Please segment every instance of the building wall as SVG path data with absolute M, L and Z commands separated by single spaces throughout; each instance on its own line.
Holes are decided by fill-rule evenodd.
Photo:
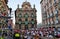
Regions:
M 5 17 L 7 17 L 8 15 L 8 7 L 6 3 L 8 1 L 2 0 L 0 0 L 0 21 L 0 28 L 4 28 L 7 27 L 7 22 L 6 21 L 7 19 Z M 4 17 L 5 18 L 2 17 L 1 16 L 5 16 Z
M 15 18 L 16 22 L 15 24 L 17 25 L 15 27 L 18 29 L 27 29 L 36 28 L 37 26 L 36 27 L 37 23 L 36 16 L 36 11 L 35 6 L 33 9 L 31 6 L 29 2 L 23 2 L 22 7 L 23 8 L 19 8 L 19 5 L 18 8 L 16 10 L 16 17 L 15 15 L 16 19 Z M 31 23 L 33 22 L 33 26 Z M 20 21 L 21 24 L 19 24 Z M 19 16 L 20 13 L 20 18 Z M 26 18 L 26 16 L 27 16 L 27 17 Z M 32 18 L 32 16 L 33 16 L 33 17 Z M 32 20 L 33 18 L 33 21 Z M 26 25 L 26 23 L 27 23 L 27 24 Z
M 59 9 L 60 7 L 59 2 L 60 0 L 41 0 L 40 4 L 41 3 L 42 10 L 41 8 L 42 12 L 42 22 L 44 25 L 45 26 L 55 26 L 56 24 L 56 26 L 60 24 L 60 17 L 59 19 L 60 15 L 60 10 Z

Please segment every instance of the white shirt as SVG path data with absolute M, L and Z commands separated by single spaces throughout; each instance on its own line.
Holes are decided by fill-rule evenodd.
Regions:
M 24 36 L 24 38 L 27 38 L 27 36 Z
M 43 36 L 43 33 L 40 31 L 41 36 Z
M 27 32 L 28 35 L 30 32 Z
M 35 35 L 35 33 L 32 34 Z
M 48 36 L 51 38 L 53 38 L 53 36 L 51 35 Z

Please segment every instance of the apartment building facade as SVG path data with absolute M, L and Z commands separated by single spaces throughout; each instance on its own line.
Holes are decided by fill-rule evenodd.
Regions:
M 41 3 L 41 7 L 42 17 L 42 22 L 43 26 L 47 27 L 45 26 L 50 27 L 60 27 L 60 0 L 41 0 L 40 5 Z
M 0 0 L 0 29 L 7 28 L 8 28 L 8 25 L 10 21 L 8 19 L 12 18 L 8 16 L 8 11 L 10 11 L 10 10 L 7 4 L 8 4 L 8 0 Z

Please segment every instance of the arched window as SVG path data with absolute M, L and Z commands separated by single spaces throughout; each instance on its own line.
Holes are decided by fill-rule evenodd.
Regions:
M 25 25 L 28 25 L 28 19 L 25 19 Z
M 25 25 L 25 30 L 28 29 L 28 25 Z
M 19 28 L 21 29 L 21 24 L 19 24 Z
M 22 21 L 22 19 L 19 19 L 19 21 Z
M 22 16 L 21 12 L 18 16 L 19 16 L 20 19 Z
M 25 21 L 28 21 L 28 19 L 25 19 Z
M 31 17 L 34 18 L 34 14 L 32 12 Z
M 26 18 L 28 18 L 29 17 L 27 13 L 23 16 Z
M 31 24 L 34 24 L 35 23 L 33 18 L 32 20 L 31 18 Z
M 34 28 L 34 25 L 32 24 L 31 28 Z
M 22 24 L 22 20 L 20 18 L 19 20 L 19 24 Z
M 1 7 L 1 11 L 3 12 L 4 11 L 4 7 L 2 5 Z

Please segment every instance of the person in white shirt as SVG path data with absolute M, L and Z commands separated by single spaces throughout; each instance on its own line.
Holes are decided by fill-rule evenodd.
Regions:
M 28 38 L 26 34 L 24 37 L 24 39 L 27 39 Z
M 41 36 L 43 37 L 43 33 L 40 31 Z

